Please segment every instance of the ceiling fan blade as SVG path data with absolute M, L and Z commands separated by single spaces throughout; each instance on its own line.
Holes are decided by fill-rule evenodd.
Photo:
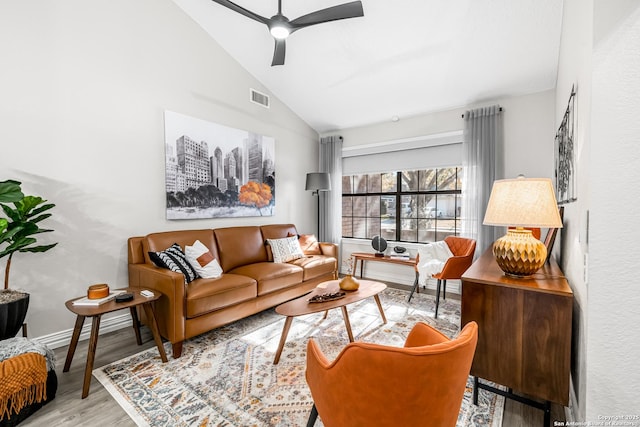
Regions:
M 271 66 L 280 65 L 284 65 L 286 46 L 285 39 L 275 39 L 275 45 L 274 54 Z
M 245 16 L 249 18 L 257 21 L 264 24 L 267 24 L 269 20 L 268 19 L 246 9 L 228 0 L 211 0 L 232 10 Z
M 355 1 L 331 7 L 313 12 L 295 19 L 289 23 L 294 29 L 299 29 L 307 26 L 338 20 L 364 16 L 364 13 L 361 1 Z

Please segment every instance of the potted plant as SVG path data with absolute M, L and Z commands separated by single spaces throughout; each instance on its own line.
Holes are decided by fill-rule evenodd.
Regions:
M 6 218 L 0 218 L 0 258 L 8 256 L 5 266 L 4 289 L 0 290 L 0 340 L 15 336 L 23 324 L 28 307 L 29 299 L 29 294 L 25 292 L 9 289 L 9 276 L 12 257 L 17 252 L 45 252 L 58 244 L 37 245 L 36 234 L 53 231 L 49 229 L 41 229 L 38 223 L 50 217 L 52 213 L 43 213 L 56 205 L 46 204 L 46 200 L 36 196 L 24 195 L 21 189 L 21 183 L 13 180 L 0 181 L 0 205 Z

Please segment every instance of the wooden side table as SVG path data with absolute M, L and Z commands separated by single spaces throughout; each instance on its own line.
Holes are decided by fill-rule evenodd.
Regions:
M 360 262 L 360 278 L 363 278 L 364 265 L 365 261 L 379 262 L 395 264 L 399 265 L 403 265 L 411 267 L 415 269 L 416 263 L 416 258 L 404 259 L 400 259 L 394 258 L 388 255 L 382 256 L 377 256 L 373 253 L 361 252 L 354 252 L 350 255 L 354 257 L 354 275 L 357 268 L 358 262 Z M 418 278 L 418 273 L 416 269 L 416 282 Z
M 92 317 L 92 326 L 87 357 L 82 394 L 82 399 L 86 398 L 89 392 L 101 317 L 104 314 L 123 309 L 130 308 L 136 340 L 138 345 L 142 344 L 136 307 L 141 305 L 144 310 L 162 361 L 167 362 L 166 354 L 159 333 L 152 303 L 160 298 L 160 294 L 156 292 L 150 297 L 146 297 L 140 294 L 140 289 L 126 288 L 125 292 L 134 294 L 132 301 L 120 302 L 112 300 L 97 306 L 76 305 L 72 303 L 79 298 L 75 298 L 66 302 L 66 308 L 77 315 L 73 333 L 66 359 L 63 372 L 68 372 L 75 352 L 81 331 L 86 317 Z

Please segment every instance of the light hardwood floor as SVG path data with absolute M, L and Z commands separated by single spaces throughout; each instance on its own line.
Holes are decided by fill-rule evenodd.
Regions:
M 112 426 L 127 427 L 136 425 L 102 385 L 93 376 L 89 395 L 84 399 L 80 399 L 88 344 L 88 340 L 79 343 L 69 372 L 62 373 L 68 347 L 55 349 L 57 359 L 56 368 L 59 383 L 55 399 L 50 402 L 22 423 L 19 426 L 75 427 L 80 426 Z M 155 345 L 150 332 L 146 327 L 141 327 L 143 343 L 140 347 L 136 344 L 133 329 L 127 328 L 99 336 L 94 364 L 94 368 L 100 367 L 151 347 Z M 543 411 L 507 399 L 502 427 L 543 427 Z M 555 403 L 552 407 L 551 426 L 554 420 L 565 421 L 563 408 Z

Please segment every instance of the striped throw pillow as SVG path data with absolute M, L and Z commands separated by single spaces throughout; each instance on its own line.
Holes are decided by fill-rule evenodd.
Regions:
M 198 277 L 195 270 L 187 260 L 185 255 L 180 246 L 176 242 L 168 248 L 162 251 L 157 252 L 149 251 L 150 258 L 158 267 L 165 268 L 175 272 L 182 273 L 185 278 L 185 283 L 189 283 Z

